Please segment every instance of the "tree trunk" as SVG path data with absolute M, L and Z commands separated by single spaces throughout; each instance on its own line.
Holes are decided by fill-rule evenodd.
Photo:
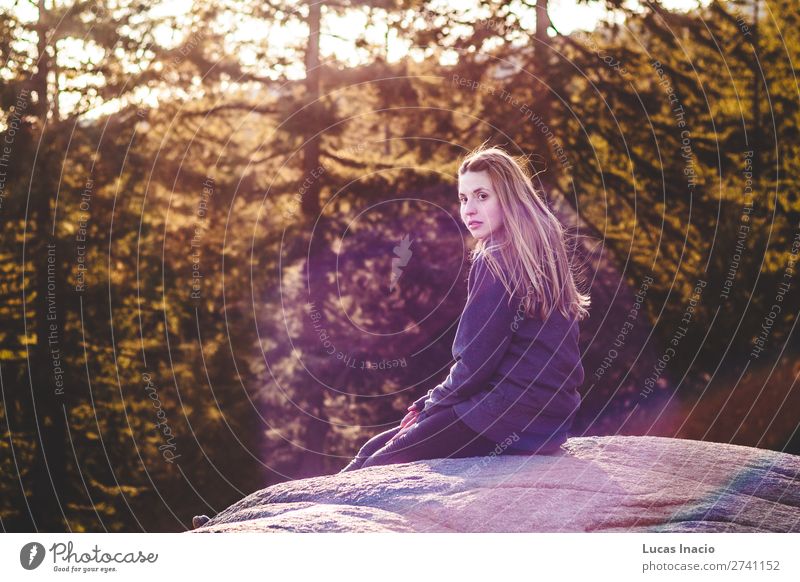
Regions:
M 320 211 L 320 195 L 321 189 L 319 181 L 315 176 L 319 167 L 320 150 L 319 137 L 319 124 L 320 68 L 319 50 L 320 46 L 321 3 L 315 0 L 308 0 L 309 10 L 308 22 L 309 34 L 307 42 L 305 63 L 306 67 L 306 80 L 307 108 L 306 117 L 312 122 L 308 124 L 308 131 L 304 136 L 303 165 L 303 175 L 301 184 L 308 179 L 309 184 L 303 195 L 301 204 L 303 213 L 306 217 L 316 218 Z
M 552 129 L 554 124 L 552 116 L 553 106 L 553 101 L 549 85 L 550 39 L 546 31 L 551 23 L 548 11 L 548 0 L 537 0 L 536 9 L 536 24 L 534 57 L 535 75 L 540 79 L 537 92 L 536 104 L 537 111 L 546 125 Z M 544 132 L 535 130 L 532 137 L 535 148 L 535 153 L 540 154 L 545 160 L 542 168 L 536 170 L 545 169 L 538 177 L 542 182 L 545 192 L 549 194 L 556 183 L 556 158 L 551 151 L 551 146 Z
M 32 80 L 32 85 L 37 95 L 35 109 L 42 134 L 39 161 L 33 172 L 30 194 L 32 200 L 31 213 L 26 222 L 28 231 L 23 256 L 23 268 L 32 267 L 31 286 L 26 285 L 26 295 L 31 296 L 35 291 L 33 329 L 36 334 L 36 343 L 30 346 L 27 353 L 28 375 L 30 390 L 31 419 L 37 438 L 31 475 L 31 511 L 35 529 L 41 532 L 61 532 L 69 528 L 62 500 L 68 497 L 66 454 L 67 439 L 63 349 L 63 303 L 59 304 L 58 272 L 60 268 L 55 240 L 51 235 L 50 200 L 54 193 L 53 176 L 59 175 L 53 169 L 56 162 L 48 143 L 47 126 L 50 103 L 48 91 L 48 79 L 52 62 L 47 50 L 47 34 L 49 26 L 49 17 L 44 0 L 39 0 L 39 10 L 37 50 L 38 54 L 37 71 Z
M 307 415 L 302 417 L 305 426 L 303 444 L 307 450 L 302 455 L 296 474 L 297 479 L 325 474 L 325 442 L 330 429 L 329 419 L 325 408 L 326 402 L 327 383 L 333 381 L 332 369 L 336 362 L 324 349 L 307 314 L 304 312 L 301 336 L 303 352 L 308 355 L 308 362 L 323 363 L 307 367 L 316 371 L 315 375 L 308 374 L 304 376 L 303 385 L 298 387 L 302 395 L 303 410 Z M 305 276 L 308 302 L 325 318 L 325 300 L 328 295 L 327 269 L 331 262 L 325 258 L 329 252 L 324 244 L 325 220 L 320 220 L 309 243 L 308 257 L 305 263 Z M 310 225 L 307 232 L 311 231 Z
M 753 129 L 750 143 L 753 151 L 752 168 L 752 172 L 753 188 L 755 192 L 759 192 L 759 182 L 761 166 L 761 143 L 760 86 L 762 82 L 761 68 L 759 65 L 758 36 L 759 22 L 759 7 L 761 0 L 753 0 L 753 29 L 752 34 L 753 62 L 752 66 L 753 74 L 753 94 L 752 107 Z
M 324 237 L 326 229 L 320 213 L 321 174 L 320 167 L 319 119 L 320 73 L 319 43 L 321 20 L 321 3 L 314 0 L 309 0 L 308 37 L 306 55 L 306 88 L 308 112 L 311 122 L 305 138 L 302 182 L 304 190 L 301 206 L 305 232 L 308 237 L 307 257 L 304 269 L 307 293 L 306 301 L 314 306 L 324 315 L 324 306 L 328 284 L 324 257 L 326 253 Z M 324 473 L 324 451 L 326 438 L 330 428 L 325 408 L 326 374 L 321 374 L 319 381 L 306 374 L 301 387 L 303 408 L 307 416 L 301 417 L 305 425 L 303 444 L 308 450 L 300 456 L 300 461 L 296 474 L 298 479 Z M 303 352 L 309 355 L 309 361 L 324 361 L 327 357 L 305 313 L 301 335 Z M 302 261 L 302 255 L 295 258 Z

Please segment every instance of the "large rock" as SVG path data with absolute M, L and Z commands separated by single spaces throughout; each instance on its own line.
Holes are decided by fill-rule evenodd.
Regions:
M 612 437 L 570 438 L 558 454 L 547 456 L 494 456 L 459 459 L 441 459 L 363 469 L 347 473 L 285 482 L 254 493 L 223 511 L 194 532 L 252 531 L 265 532 L 554 532 L 558 531 L 775 532 L 800 532 L 800 457 L 777 452 L 733 445 L 655 437 Z

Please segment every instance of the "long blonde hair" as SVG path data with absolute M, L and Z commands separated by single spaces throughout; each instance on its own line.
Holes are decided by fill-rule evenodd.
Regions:
M 558 219 L 549 209 L 541 194 L 534 188 L 531 178 L 523 168 L 526 162 L 517 160 L 500 148 L 482 146 L 469 154 L 459 166 L 458 176 L 471 172 L 487 171 L 503 214 L 505 236 L 499 242 L 496 236 L 490 240 L 479 240 L 473 252 L 473 260 L 482 254 L 488 267 L 503 284 L 512 297 L 524 294 L 522 305 L 525 315 L 547 318 L 556 308 L 565 318 L 583 320 L 589 313 L 590 297 L 578 290 L 567 254 L 564 228 Z M 503 264 L 499 264 L 494 254 L 494 250 Z

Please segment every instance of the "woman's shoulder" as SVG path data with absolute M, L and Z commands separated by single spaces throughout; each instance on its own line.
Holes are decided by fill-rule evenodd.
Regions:
M 471 265 L 468 283 L 468 296 L 478 294 L 488 298 L 492 298 L 492 304 L 503 302 L 504 304 L 511 305 L 516 298 L 521 300 L 522 294 L 518 291 L 513 293 L 514 281 L 504 263 L 499 256 L 499 252 L 490 250 L 491 258 L 488 257 L 486 251 L 475 255 Z
M 485 249 L 475 252 L 472 256 L 470 271 L 471 278 L 480 277 L 483 279 L 488 277 L 487 281 L 494 284 L 499 283 L 501 279 L 498 275 L 502 272 L 507 276 L 508 270 L 502 257 L 498 250 L 490 249 Z
M 472 268 L 489 268 L 489 264 L 492 263 L 496 268 L 505 272 L 509 272 L 509 265 L 507 264 L 507 260 L 504 256 L 499 247 L 492 245 L 494 246 L 487 246 L 481 249 L 476 249 L 472 254 Z

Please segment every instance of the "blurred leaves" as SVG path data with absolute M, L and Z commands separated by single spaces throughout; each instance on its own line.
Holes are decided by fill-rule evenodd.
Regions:
M 465 293 L 468 235 L 459 221 L 455 187 L 459 156 L 486 140 L 523 155 L 547 199 L 582 237 L 575 263 L 587 263 L 594 301 L 591 319 L 582 327 L 587 381 L 579 432 L 646 432 L 707 438 L 782 449 L 790 441 L 792 419 L 783 409 L 774 425 L 763 420 L 796 397 L 785 358 L 764 395 L 757 391 L 767 353 L 747 373 L 746 389 L 733 389 L 788 266 L 798 222 L 798 101 L 791 62 L 800 56 L 795 14 L 784 0 L 774 0 L 755 47 L 740 29 L 735 2 L 675 15 L 650 2 L 621 25 L 603 25 L 591 34 L 556 35 L 543 45 L 521 36 L 507 3 L 487 3 L 503 26 L 418 2 L 368 2 L 371 17 L 434 56 L 387 63 L 379 47 L 360 41 L 372 60 L 354 68 L 326 58 L 319 70 L 320 100 L 309 100 L 304 80 L 288 79 L 285 66 L 302 65 L 302 51 L 276 51 L 268 37 L 237 41 L 231 13 L 250 14 L 265 26 L 304 21 L 304 11 L 230 1 L 219 5 L 196 2 L 185 19 L 163 20 L 134 4 L 63 7 L 37 24 L 57 31 L 58 48 L 80 38 L 87 57 L 48 80 L 51 106 L 65 93 L 78 97 L 72 110 L 49 107 L 46 126 L 32 108 L 19 119 L 2 199 L 0 374 L 3 394 L 0 410 L 0 518 L 5 531 L 33 529 L 26 498 L 43 483 L 37 471 L 40 385 L 32 389 L 30 351 L 45 349 L 32 324 L 46 315 L 35 306 L 47 277 L 38 253 L 50 232 L 59 255 L 56 302 L 67 397 L 54 409 L 66 419 L 66 434 L 60 436 L 66 481 L 57 485 L 69 526 L 75 531 L 183 530 L 197 513 L 212 513 L 268 483 L 340 469 L 365 439 L 397 422 L 408 404 L 444 378 Z M 0 14 L 2 140 L 19 109 L 19 96 L 35 82 L 35 25 Z M 692 330 L 665 374 L 663 400 L 644 402 L 638 394 L 679 323 L 699 278 L 709 282 L 693 316 Z M 642 279 L 655 279 L 644 305 L 639 346 L 632 343 L 602 382 L 593 378 Z M 789 292 L 768 341 L 773 356 L 787 344 L 799 296 Z M 739 239 L 744 204 L 752 198 L 753 209 L 728 300 L 719 298 Z M 732 417 L 753 423 L 737 434 L 720 420 L 706 434 L 701 411 L 729 406 Z M 319 133 L 319 168 L 304 173 L 304 146 Z M 153 30 L 162 23 L 174 27 L 175 46 L 157 46 Z M 321 215 L 305 216 L 301 202 L 319 186 Z M 755 151 L 752 197 L 746 193 L 743 154 Z M 410 257 L 393 279 L 395 249 L 407 236 Z M 453 66 L 436 61 L 445 46 L 464 50 Z M 341 3 L 324 7 L 324 15 L 356 9 Z M 27 213 L 28 196 L 49 213 Z M 255 65 L 242 56 L 247 47 L 261 55 Z M 408 10 L 424 19 L 424 29 L 414 26 Z M 102 57 L 88 58 L 92 44 L 102 49 Z M 757 416 L 744 402 L 758 397 Z M 30 176 L 52 176 L 53 186 Z

